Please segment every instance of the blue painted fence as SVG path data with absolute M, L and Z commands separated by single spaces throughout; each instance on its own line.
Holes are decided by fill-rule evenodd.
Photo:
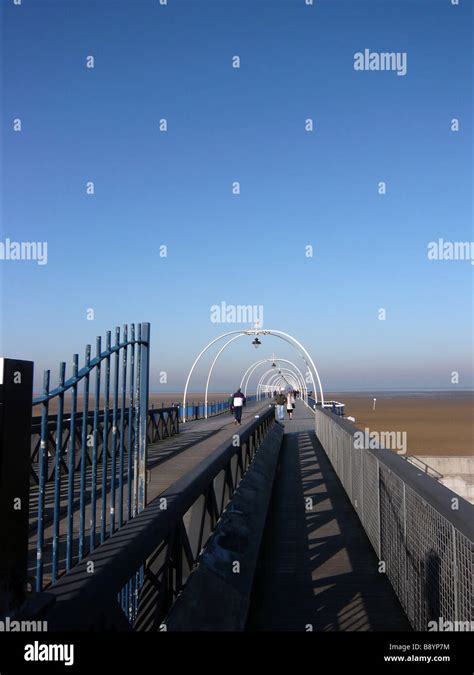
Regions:
M 36 590 L 40 591 L 52 584 L 146 506 L 146 446 L 180 432 L 179 424 L 183 416 L 181 405 L 148 409 L 149 368 L 149 323 L 116 328 L 113 344 L 111 332 L 107 332 L 104 350 L 100 336 L 96 342 L 96 354 L 92 358 L 90 345 L 86 346 L 84 364 L 80 369 L 78 354 L 73 355 L 71 373 L 67 380 L 66 363 L 60 363 L 58 384 L 53 390 L 50 385 L 51 373 L 45 370 L 42 395 L 33 400 L 33 410 L 41 413 L 32 418 L 30 468 L 30 536 L 35 546 L 35 559 L 30 556 L 29 573 L 35 577 Z M 132 606 L 143 580 L 139 571 L 121 594 L 121 603 L 126 614 Z M 208 403 L 207 416 L 219 415 L 230 411 L 229 399 Z M 205 418 L 205 404 L 192 402 L 187 405 L 186 416 L 188 420 Z M 256 400 L 256 396 L 249 396 L 248 401 Z
M 124 523 L 144 508 L 146 501 L 146 436 L 149 425 L 148 412 L 148 380 L 149 324 L 144 323 L 116 330 L 114 345 L 111 340 L 111 332 L 106 333 L 106 350 L 102 350 L 101 337 L 97 338 L 95 358 L 91 358 L 91 347 L 87 344 L 83 368 L 79 368 L 79 356 L 74 354 L 71 376 L 66 380 L 66 363 L 60 363 L 58 387 L 50 389 L 50 370 L 44 372 L 42 395 L 33 401 L 33 406 L 41 411 L 40 419 L 34 417 L 32 443 L 31 480 L 34 485 L 30 493 L 30 525 L 36 532 L 36 588 L 39 592 L 46 585 L 55 582 L 62 571 L 67 571 Z M 56 413 L 49 415 L 52 401 L 56 403 Z M 71 412 L 65 414 L 66 400 Z

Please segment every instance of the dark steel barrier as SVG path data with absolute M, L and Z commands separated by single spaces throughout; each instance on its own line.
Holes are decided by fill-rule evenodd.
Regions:
M 135 518 L 126 523 L 123 528 L 64 576 L 48 591 L 54 605 L 45 617 L 51 630 L 98 630 L 102 629 L 163 630 L 162 622 L 184 584 L 216 524 L 267 433 L 274 423 L 274 412 L 271 408 L 253 421 L 239 429 L 239 433 L 216 449 L 212 454 L 153 501 Z M 89 573 L 92 565 L 94 574 Z

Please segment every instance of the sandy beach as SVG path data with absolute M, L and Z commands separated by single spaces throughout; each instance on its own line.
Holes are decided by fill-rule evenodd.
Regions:
M 367 428 L 371 431 L 384 431 L 407 432 L 408 455 L 447 456 L 474 456 L 474 392 L 464 392 L 371 392 L 370 394 L 361 392 L 327 392 L 324 397 L 328 400 L 335 400 L 345 403 L 345 416 L 354 416 L 356 426 L 362 429 Z M 182 393 L 150 393 L 149 402 L 151 407 L 169 406 L 182 401 Z M 188 394 L 188 403 L 196 403 L 204 402 L 204 392 Z M 227 398 L 229 393 L 209 393 L 208 399 L 210 402 Z M 50 414 L 56 413 L 56 400 L 52 400 L 50 408 Z M 40 415 L 40 410 L 38 406 L 33 409 L 33 415 Z M 66 413 L 71 408 L 67 399 L 64 404 Z M 373 397 L 377 398 L 374 412 Z M 80 396 L 78 405 L 82 405 Z
M 326 394 L 332 399 L 345 403 L 345 415 L 355 417 L 357 428 L 368 428 L 372 431 L 398 431 L 407 433 L 408 455 L 466 456 L 474 455 L 474 392 L 412 392 L 336 393 Z M 373 397 L 377 398 L 374 412 Z

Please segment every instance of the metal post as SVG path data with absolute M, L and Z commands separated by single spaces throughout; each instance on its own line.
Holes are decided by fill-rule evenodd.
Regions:
M 142 511 L 146 505 L 146 482 L 147 460 L 147 421 L 148 409 L 149 387 L 149 359 L 150 337 L 150 323 L 142 323 L 141 328 L 141 338 L 142 342 L 140 354 L 140 380 L 139 389 L 140 401 L 139 406 L 140 410 L 139 415 L 139 437 L 138 460 L 138 512 Z
M 1 358 L 0 363 L 0 552 L 0 615 L 21 604 L 25 594 L 28 563 L 29 488 L 30 478 L 31 428 L 33 375 L 33 362 Z

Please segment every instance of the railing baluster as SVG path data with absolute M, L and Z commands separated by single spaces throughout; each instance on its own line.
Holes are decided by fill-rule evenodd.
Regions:
M 74 501 L 75 456 L 76 432 L 77 394 L 77 383 L 75 383 L 72 388 L 71 412 L 70 421 L 70 434 L 68 454 L 68 492 L 67 515 L 67 536 L 66 559 L 66 571 L 70 570 L 72 566 L 73 554 L 74 530 L 74 511 L 73 507 Z M 73 371 L 72 369 L 73 378 L 77 378 L 78 370 L 78 354 L 73 354 Z
M 125 429 L 126 395 L 127 373 L 127 347 L 125 346 L 122 353 L 122 370 L 121 393 L 120 427 L 119 452 L 119 479 L 118 512 L 118 527 L 121 527 L 123 523 L 123 481 L 125 445 L 124 440 Z M 128 340 L 128 326 L 124 324 L 123 331 L 123 342 L 126 344 Z
M 42 404 L 41 419 L 41 428 L 40 443 L 38 453 L 38 480 L 39 484 L 38 497 L 37 547 L 36 564 L 36 591 L 39 592 L 43 589 L 43 571 L 44 565 L 43 561 L 44 537 L 44 514 L 45 488 L 47 472 L 48 440 L 48 421 L 49 401 L 46 397 Z M 43 396 L 47 397 L 49 393 L 50 379 L 50 370 L 44 371 L 43 388 Z
M 127 468 L 127 519 L 132 518 L 132 488 L 133 454 L 133 447 L 134 443 L 133 434 L 133 422 L 134 400 L 134 384 L 135 342 L 135 324 L 131 324 L 131 332 L 130 373 L 128 419 L 128 445 Z
M 139 435 L 140 405 L 140 388 L 141 366 L 141 324 L 138 324 L 137 347 L 136 356 L 137 362 L 135 383 L 134 420 L 133 469 L 133 501 L 132 516 L 135 517 L 138 512 L 138 493 L 139 471 L 138 460 L 139 462 Z
M 58 396 L 58 404 L 56 428 L 56 450 L 54 480 L 54 496 L 53 519 L 52 561 L 52 570 L 51 574 L 53 583 L 57 580 L 59 571 L 58 566 L 60 526 L 60 509 L 61 487 L 62 440 L 63 424 L 64 398 L 63 390 Z M 65 362 L 61 362 L 59 376 L 59 386 L 64 387 L 66 366 Z
M 86 491 L 86 462 L 88 442 L 87 428 L 88 422 L 89 390 L 89 382 L 90 374 L 89 369 L 84 378 L 84 389 L 83 412 L 81 443 L 81 456 L 80 487 L 79 542 L 79 551 L 78 556 L 80 561 L 85 554 L 85 513 Z M 87 344 L 85 356 L 85 366 L 88 370 L 90 366 L 91 346 Z
M 109 427 L 110 382 L 110 360 L 111 338 L 111 332 L 107 330 L 106 337 L 106 350 L 107 354 L 105 362 L 104 407 L 103 435 L 102 462 L 102 488 L 101 511 L 101 525 L 100 540 L 102 544 L 106 537 L 107 511 L 107 491 L 108 469 L 108 449 Z
M 90 528 L 90 551 L 95 550 L 96 538 L 96 523 L 97 501 L 97 464 L 99 433 L 100 392 L 101 366 L 100 356 L 101 354 L 101 337 L 99 336 L 96 341 L 96 355 L 99 360 L 96 366 L 94 409 L 93 426 L 93 442 L 92 465 L 91 488 L 91 505 Z
M 112 438 L 111 461 L 111 474 L 110 479 L 111 483 L 110 494 L 110 534 L 112 535 L 115 530 L 116 476 L 116 463 L 117 441 L 117 422 L 118 400 L 119 366 L 119 352 L 117 348 L 114 360 L 114 379 L 113 402 Z M 120 329 L 118 326 L 115 331 L 115 348 L 120 344 Z

